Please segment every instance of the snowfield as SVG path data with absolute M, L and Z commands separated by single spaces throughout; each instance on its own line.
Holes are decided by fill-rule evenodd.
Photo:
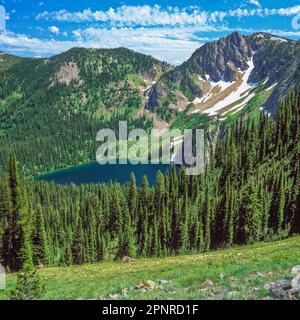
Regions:
M 247 96 L 247 98 L 237 105 L 236 105 L 232 108 L 227 111 L 228 112 L 233 111 L 233 110 L 235 111 L 231 113 L 234 114 L 243 109 L 247 104 L 255 95 L 256 94 L 252 93 L 251 94 Z
M 219 114 L 218 113 L 218 111 L 228 106 L 241 99 L 249 89 L 253 88 L 254 85 L 248 83 L 249 78 L 251 73 L 254 68 L 253 58 L 251 58 L 248 62 L 249 67 L 245 72 L 242 78 L 242 83 L 237 89 L 227 96 L 224 100 L 220 101 L 217 103 L 212 107 L 208 109 L 202 112 L 212 116 Z M 232 83 L 228 82 L 226 86 L 230 86 Z M 222 87 L 225 87 L 224 83 Z M 236 108 L 240 106 L 235 106 L 235 108 Z

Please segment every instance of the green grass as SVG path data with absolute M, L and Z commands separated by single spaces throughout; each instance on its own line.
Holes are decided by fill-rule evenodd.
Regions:
M 127 80 L 132 82 L 136 85 L 139 86 L 145 86 L 145 82 L 144 81 L 139 75 L 135 74 L 128 74 L 127 76 Z
M 172 123 L 171 128 L 174 129 L 184 130 L 187 129 L 207 129 L 210 119 L 206 114 L 198 113 L 188 115 L 184 112 L 180 112 L 182 113 L 179 113 L 174 122 Z
M 224 114 L 223 117 L 227 117 L 226 121 L 225 119 L 225 125 L 230 126 L 236 122 L 238 118 L 240 118 L 244 113 L 248 113 L 251 117 L 256 119 L 257 121 L 259 118 L 259 113 L 260 115 L 259 106 L 260 106 L 267 100 L 270 95 L 271 91 L 259 91 L 259 87 L 252 91 L 256 94 L 255 95 L 247 104 L 244 108 L 237 112 L 235 112 L 235 110 L 230 111 Z
M 1 108 L 3 112 L 3 109 L 8 109 L 11 105 L 15 104 L 22 98 L 22 94 L 20 92 L 16 91 L 11 94 L 11 95 L 6 97 L 4 100 L 0 100 L 0 110 Z
M 46 286 L 45 299 L 98 299 L 109 298 L 111 294 L 118 299 L 262 299 L 268 297 L 268 290 L 263 288 L 264 284 L 268 283 L 276 279 L 291 278 L 290 271 L 293 266 L 300 264 L 300 236 L 284 240 L 239 247 L 207 253 L 169 257 L 157 259 L 145 259 L 137 260 L 127 263 L 110 262 L 87 265 L 66 267 L 52 267 L 39 270 L 40 276 Z M 151 280 L 157 283 L 161 280 L 169 281 L 160 288 L 144 292 L 134 288 L 143 280 Z M 10 290 L 15 286 L 16 274 L 9 274 L 7 281 L 7 290 L 0 290 L 0 299 L 8 299 Z M 213 286 L 205 284 L 205 280 L 212 280 Z M 124 288 L 129 288 L 128 294 L 121 293 Z

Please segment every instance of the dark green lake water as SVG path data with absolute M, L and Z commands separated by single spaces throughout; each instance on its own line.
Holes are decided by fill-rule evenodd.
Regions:
M 144 175 L 147 175 L 148 181 L 152 186 L 155 182 L 156 174 L 159 170 L 162 172 L 166 172 L 172 169 L 170 165 L 165 165 L 161 164 L 155 165 L 136 165 L 128 164 L 124 165 L 118 164 L 114 165 L 110 164 L 104 165 L 99 165 L 96 161 L 91 163 L 72 167 L 55 171 L 38 177 L 35 179 L 54 182 L 60 184 L 69 184 L 73 183 L 77 185 L 92 183 L 105 183 L 110 181 L 122 183 L 127 183 L 129 180 L 131 172 L 134 172 L 138 185 L 140 185 Z

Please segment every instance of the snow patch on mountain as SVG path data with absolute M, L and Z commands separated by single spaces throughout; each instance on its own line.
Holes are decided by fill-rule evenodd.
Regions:
M 284 42 L 288 42 L 286 39 L 278 37 L 272 37 L 269 39 L 273 41 Z
M 225 90 L 232 85 L 232 82 L 228 82 L 224 81 L 224 74 L 221 78 L 221 80 L 217 82 L 211 81 L 210 82 L 210 83 L 213 88 L 216 87 L 220 87 L 222 92 L 224 90 Z
M 245 99 L 240 103 L 229 110 L 227 111 L 229 112 L 233 111 L 233 110 L 235 111 L 231 113 L 234 114 L 243 109 L 247 104 L 255 95 L 256 94 L 252 93 L 251 94 L 250 93 L 246 99 Z
M 205 75 L 209 82 L 211 87 L 210 91 L 200 98 L 198 97 L 195 98 L 193 102 L 195 104 L 199 104 L 204 103 L 209 100 L 213 96 L 213 92 L 212 92 L 214 88 L 219 87 L 220 91 L 223 91 L 230 87 L 233 83 L 234 82 L 228 82 L 224 81 L 224 76 L 222 76 L 221 80 L 217 82 L 214 81 L 210 79 L 209 75 Z
M 278 83 L 274 83 L 273 85 L 266 89 L 266 91 L 269 91 L 273 89 Z
M 204 103 L 212 97 L 212 93 L 210 91 L 209 93 L 205 95 L 201 98 L 196 97 L 193 102 L 195 104 L 199 104 Z
M 218 114 L 218 111 L 228 106 L 241 99 L 245 93 L 246 92 L 250 89 L 253 88 L 253 84 L 248 83 L 249 78 L 251 73 L 254 68 L 253 58 L 251 58 L 247 63 L 249 67 L 248 68 L 245 72 L 242 78 L 242 84 L 234 91 L 230 94 L 224 99 L 215 104 L 213 107 L 203 111 L 203 113 L 209 114 L 209 115 L 213 116 Z

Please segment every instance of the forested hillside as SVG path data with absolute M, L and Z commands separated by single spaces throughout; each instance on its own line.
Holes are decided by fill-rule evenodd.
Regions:
M 144 95 L 151 85 L 165 72 L 170 69 L 169 65 L 153 58 L 124 48 L 112 49 L 91 49 L 75 48 L 48 59 L 18 58 L 4 54 L 0 56 L 0 157 L 0 166 L 7 168 L 9 153 L 15 153 L 23 166 L 26 174 L 40 173 L 55 168 L 91 161 L 95 155 L 95 140 L 97 131 L 102 128 L 115 128 L 119 120 L 127 120 L 129 127 L 149 128 L 152 124 L 151 120 L 139 114 L 144 105 Z
M 124 257 L 161 256 L 182 253 L 207 251 L 211 249 L 280 238 L 300 232 L 300 96 L 298 92 L 290 94 L 280 107 L 275 120 L 261 112 L 259 121 L 251 116 L 248 120 L 241 120 L 231 127 L 224 138 L 218 141 L 214 155 L 204 174 L 197 176 L 186 176 L 183 169 L 177 175 L 175 170 L 169 175 L 157 174 L 157 181 L 155 187 L 150 187 L 145 177 L 140 188 L 136 186 L 133 175 L 128 185 L 111 184 L 103 185 L 62 186 L 41 182 L 19 179 L 15 157 L 11 157 L 9 171 L 2 177 L 0 187 L 0 223 L 2 262 L 8 269 L 17 271 L 25 262 L 37 265 L 79 264 L 107 260 L 112 260 Z

